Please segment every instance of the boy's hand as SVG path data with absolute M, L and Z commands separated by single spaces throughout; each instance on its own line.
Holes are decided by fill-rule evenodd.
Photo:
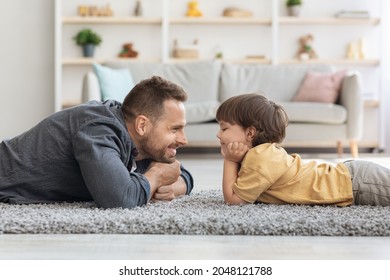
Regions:
M 231 161 L 238 163 L 242 163 L 241 162 L 249 149 L 250 148 L 246 145 L 240 142 L 231 142 L 233 143 L 228 143 L 228 144 L 221 147 L 221 152 L 225 159 Z

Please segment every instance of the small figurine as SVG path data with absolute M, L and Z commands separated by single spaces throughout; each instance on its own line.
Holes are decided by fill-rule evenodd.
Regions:
M 349 44 L 348 42 L 346 57 L 348 59 L 356 59 L 357 57 L 357 50 L 356 43 L 352 42 L 350 42 Z
M 299 39 L 300 47 L 297 54 L 297 58 L 301 60 L 316 59 L 317 57 L 317 55 L 312 46 L 313 40 L 314 42 L 314 37 L 310 34 L 307 35 Z
M 361 59 L 365 59 L 366 55 L 366 40 L 363 38 L 362 37 L 359 41 L 358 58 Z
M 137 0 L 136 3 L 134 11 L 134 16 L 142 16 L 142 5 L 140 0 Z
M 125 43 L 123 46 L 123 48 L 119 55 L 119 57 L 126 58 L 134 58 L 138 56 L 138 52 L 134 50 L 133 49 L 133 44 L 131 43 Z
M 84 5 L 80 5 L 79 7 L 78 5 L 78 15 L 84 17 L 89 15 L 89 7 Z
M 199 10 L 198 5 L 198 1 L 189 1 L 188 4 L 188 9 L 186 15 L 186 16 L 191 17 L 200 17 L 202 16 L 202 12 Z
M 83 17 L 88 16 L 113 16 L 113 12 L 109 4 L 105 5 L 107 6 L 100 7 L 100 8 L 94 5 L 90 6 L 88 6 L 82 5 L 78 6 L 78 15 Z

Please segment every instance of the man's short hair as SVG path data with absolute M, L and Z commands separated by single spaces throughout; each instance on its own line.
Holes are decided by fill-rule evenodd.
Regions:
M 158 76 L 155 76 L 141 81 L 131 90 L 125 98 L 122 105 L 122 111 L 126 120 L 131 120 L 140 115 L 144 115 L 154 121 L 156 121 L 162 116 L 164 107 L 163 106 L 164 102 L 171 99 L 183 102 L 187 100 L 188 96 L 184 89 L 178 85 L 170 81 Z

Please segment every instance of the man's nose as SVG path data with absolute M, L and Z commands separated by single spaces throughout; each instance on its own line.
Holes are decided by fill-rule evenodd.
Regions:
M 180 135 L 178 136 L 177 141 L 180 145 L 184 145 L 188 144 L 188 142 L 186 136 L 184 132 L 178 134 Z

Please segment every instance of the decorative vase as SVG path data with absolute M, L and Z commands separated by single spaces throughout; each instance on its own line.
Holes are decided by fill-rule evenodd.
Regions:
M 300 14 L 301 6 L 299 5 L 295 5 L 287 7 L 288 15 L 291 16 L 298 17 Z
M 95 45 L 93 44 L 87 44 L 82 46 L 83 52 L 84 57 L 93 57 L 94 55 Z

